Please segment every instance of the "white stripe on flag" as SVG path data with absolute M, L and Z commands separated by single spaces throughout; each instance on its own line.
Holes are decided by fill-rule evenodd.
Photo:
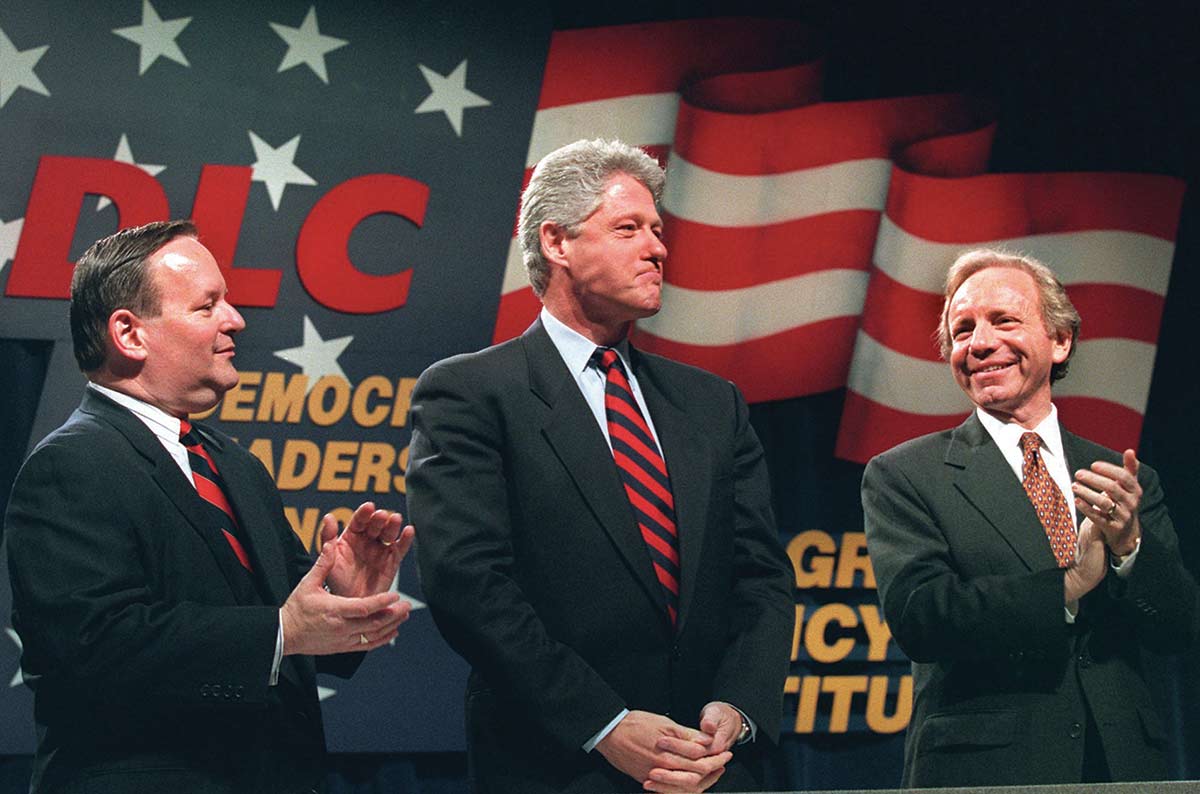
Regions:
M 847 161 L 784 173 L 746 176 L 715 172 L 691 163 L 672 151 L 663 208 L 676 217 L 717 227 L 751 227 L 778 223 L 835 212 L 850 210 L 882 211 L 885 205 L 892 164 L 888 159 L 864 159 Z
M 861 330 L 857 337 L 853 361 L 847 384 L 849 389 L 873 401 L 897 410 L 920 415 L 952 415 L 970 410 L 970 402 L 954 380 L 947 363 L 928 361 L 908 356 L 883 346 Z M 1082 340 L 1071 362 L 1068 376 L 1053 385 L 1054 396 L 1088 397 L 1106 400 L 1144 414 L 1156 348 L 1152 344 L 1122 339 Z
M 634 95 L 579 103 L 538 110 L 535 116 L 527 158 L 526 167 L 533 168 L 542 157 L 560 147 L 583 138 L 617 138 L 637 146 L 669 145 L 673 142 L 675 125 L 678 116 L 679 94 L 674 92 L 656 94 Z
M 972 248 L 990 247 L 1031 255 L 1051 267 L 1065 285 L 1102 283 L 1127 285 L 1162 295 L 1166 294 L 1175 247 L 1173 242 L 1142 233 L 1114 230 L 1083 231 L 1047 234 L 965 243 L 939 243 L 910 234 L 885 215 L 881 220 L 874 258 L 875 266 L 895 280 L 913 289 L 938 294 L 942 292 L 946 271 L 960 253 Z
M 663 284 L 663 309 L 655 316 L 638 321 L 638 328 L 660 338 L 681 343 L 711 346 L 728 345 L 760 338 L 835 317 L 856 316 L 861 313 L 867 284 L 867 273 L 859 270 L 831 269 L 745 288 L 715 291 L 692 290 Z
M 523 256 L 519 240 L 515 235 L 510 241 L 505 267 L 505 271 L 501 289 L 501 295 L 505 295 L 530 286 L 526 269 L 523 262 Z

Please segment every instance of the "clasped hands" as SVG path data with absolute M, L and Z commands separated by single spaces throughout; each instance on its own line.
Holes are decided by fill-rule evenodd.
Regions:
M 1137 476 L 1140 464 L 1133 449 L 1126 449 L 1120 465 L 1101 461 L 1093 462 L 1089 469 L 1076 470 L 1072 488 L 1076 509 L 1085 516 L 1080 526 L 1078 551 L 1075 564 L 1066 571 L 1065 596 L 1068 603 L 1075 601 L 1094 588 L 1103 578 L 1107 569 L 1105 548 L 1118 556 L 1126 556 L 1135 550 L 1142 533 L 1138 513 L 1142 491 Z
M 714 702 L 706 705 L 701 713 L 700 730 L 684 727 L 665 716 L 643 711 L 630 711 L 596 747 L 609 763 L 624 773 L 641 782 L 645 790 L 656 792 L 702 792 L 713 786 L 724 773 L 726 764 L 732 759 L 731 748 L 741 730 L 742 718 L 738 711 L 726 703 Z
M 315 563 L 290 594 L 280 611 L 284 637 L 284 654 L 322 655 L 358 651 L 368 651 L 388 643 L 396 637 L 400 625 L 408 618 L 411 605 L 390 589 L 401 563 L 412 545 L 415 533 L 412 526 L 403 526 L 403 518 L 399 513 L 375 509 L 374 503 L 366 502 L 355 511 L 344 532 L 339 535 L 337 521 L 329 514 L 324 516 L 320 529 L 320 553 Z

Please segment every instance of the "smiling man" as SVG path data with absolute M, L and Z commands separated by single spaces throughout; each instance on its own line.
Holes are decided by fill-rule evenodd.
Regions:
M 315 566 L 284 517 L 278 493 L 262 464 L 228 437 L 187 418 L 216 404 L 239 380 L 232 362 L 244 319 L 228 301 L 222 272 L 190 222 L 173 220 L 124 230 L 94 243 L 76 265 L 71 290 L 70 321 L 76 359 L 89 380 L 80 408 L 35 448 L 17 476 L 5 520 L 15 627 L 21 638 L 23 680 L 33 689 L 38 738 L 32 786 L 33 792 L 203 792 L 210 794 L 323 790 L 324 740 L 315 679 L 316 670 L 349 676 L 368 651 L 391 642 L 410 607 L 389 589 L 414 533 L 397 514 L 362 504 L 340 537 L 331 515 L 322 520 L 322 550 Z
M 411 516 L 425 527 L 418 553 L 425 597 L 445 638 L 472 666 L 466 705 L 468 747 L 473 790 L 491 792 L 701 791 L 715 785 L 732 790 L 758 789 L 751 762 L 777 740 L 793 620 L 793 575 L 775 532 L 763 453 L 736 388 L 711 374 L 638 351 L 626 340 L 633 322 L 660 310 L 666 250 L 658 207 L 665 179 L 661 167 L 643 152 L 619 142 L 592 140 L 564 146 L 540 161 L 523 196 L 518 235 L 532 286 L 544 305 L 539 318 L 519 339 L 441 362 L 424 372 L 413 394 L 407 491 Z
M 913 659 L 915 703 L 907 735 L 903 785 L 915 787 L 1087 782 L 1166 778 L 1165 734 L 1142 675 L 1141 651 L 1180 652 L 1196 640 L 1200 615 L 1197 585 L 1182 563 L 1157 476 L 1130 451 L 1112 452 L 1062 429 L 1052 399 L 1052 383 L 1065 375 L 1079 334 L 1080 318 L 1052 270 L 1034 259 L 988 250 L 965 252 L 948 271 L 938 338 L 955 379 L 977 408 L 960 427 L 909 441 L 871 460 L 864 474 L 862 492 L 867 540 L 885 616 L 898 645 Z

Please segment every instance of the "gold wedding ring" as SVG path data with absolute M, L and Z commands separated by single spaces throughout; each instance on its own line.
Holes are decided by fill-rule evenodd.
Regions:
M 361 645 L 365 645 L 369 642 L 365 634 L 360 633 L 359 638 L 359 642 Z
M 386 540 L 385 541 L 382 537 L 378 539 L 380 543 L 385 546 L 389 546 L 393 545 L 397 541 L 393 540 L 390 541 Z

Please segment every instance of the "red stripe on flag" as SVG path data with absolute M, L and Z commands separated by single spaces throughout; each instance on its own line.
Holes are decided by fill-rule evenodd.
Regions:
M 1119 451 L 1129 448 L 1136 449 L 1139 443 L 1143 422 L 1143 415 L 1124 406 L 1097 398 L 1078 396 L 1066 396 L 1053 399 L 1059 411 L 1060 421 L 1068 430 L 1097 443 Z M 1091 462 L 1080 462 L 1085 465 Z
M 917 436 L 957 426 L 968 413 L 932 416 L 919 415 L 897 410 L 847 390 L 835 451 L 835 457 L 863 464 L 876 454 Z
M 794 20 L 746 18 L 714 18 L 604 27 L 553 32 L 547 59 L 539 107 L 546 108 L 623 96 L 671 92 L 700 74 L 717 74 L 735 71 L 769 69 L 796 62 L 810 39 L 807 27 Z
M 1077 284 L 1067 287 L 1068 294 L 1081 316 L 1083 337 L 1087 339 L 1114 338 L 1132 339 L 1152 344 L 1157 343 L 1165 298 L 1151 292 L 1124 285 L 1104 284 Z
M 719 106 L 693 104 L 690 91 L 680 109 L 673 150 L 690 163 L 721 173 L 744 175 L 776 174 L 852 160 L 891 157 L 899 147 L 934 135 L 941 136 L 979 129 L 984 122 L 974 104 L 961 95 L 938 95 L 817 104 L 749 115 Z M 971 151 L 960 165 L 973 165 L 978 171 L 986 166 L 988 150 Z M 757 74 L 738 77 L 744 91 L 756 92 Z M 991 143 L 987 134 L 975 147 Z M 773 75 L 763 77 L 769 83 Z
M 689 363 L 719 375 L 736 383 L 749 403 L 760 402 L 823 392 L 844 386 L 858 322 L 857 316 L 832 319 L 801 326 L 776 334 L 736 344 L 715 346 L 700 346 L 663 339 L 636 328 L 633 337 L 636 344 L 644 350 Z
M 948 179 L 909 172 L 894 168 L 886 212 L 889 218 L 909 233 L 928 240 L 969 245 L 980 241 L 1049 233 L 1106 229 L 1138 232 L 1173 241 L 1177 229 L 1184 188 L 1183 180 L 1165 176 L 1121 173 L 993 174 L 963 179 Z
M 744 288 L 792 277 L 834 269 L 868 270 L 880 219 L 879 211 L 856 210 L 829 213 L 771 225 L 744 227 L 718 227 L 683 219 L 664 213 L 664 235 L 669 253 L 663 276 L 671 285 L 696 290 L 723 290 Z
M 861 329 L 873 338 L 891 349 L 911 357 L 932 361 L 941 361 L 935 336 L 943 302 L 940 295 L 913 289 L 892 279 L 884 272 L 876 270 L 871 274 L 865 304 L 872 309 L 863 313 Z

